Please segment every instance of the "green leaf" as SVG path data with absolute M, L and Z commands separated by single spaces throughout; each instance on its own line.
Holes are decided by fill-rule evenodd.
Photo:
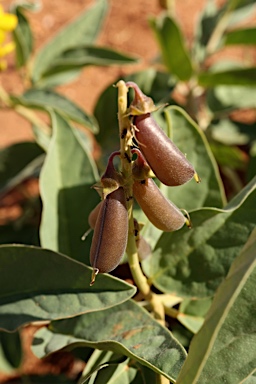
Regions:
M 229 32 L 224 36 L 224 45 L 235 45 L 239 44 L 248 45 L 256 45 L 256 28 L 248 28 L 244 29 L 240 29 Z
M 17 143 L 5 148 L 0 150 L 0 189 L 2 193 L 18 184 L 29 176 L 33 175 L 37 168 L 42 164 L 43 158 L 43 151 L 36 143 L 32 142 L 20 142 L 22 143 Z
M 246 154 L 241 150 L 237 147 L 230 147 L 226 145 L 223 145 L 219 143 L 211 143 L 211 148 L 219 165 L 222 166 L 226 166 L 232 169 L 243 170 L 245 169 L 247 164 L 248 158 Z
M 51 74 L 51 71 L 47 72 L 47 77 L 43 77 L 37 82 L 33 85 L 38 89 L 50 89 L 55 87 L 61 85 L 68 83 L 78 78 L 81 73 L 81 69 L 73 68 L 69 70 L 67 70 L 64 72 L 54 72 L 53 70 Z
M 228 4 L 227 5 L 228 9 L 233 11 L 236 10 L 240 10 L 240 8 L 242 8 L 252 4 L 252 5 L 256 2 L 253 0 L 230 0 Z
M 173 188 L 167 188 L 161 185 L 161 188 L 168 198 L 181 208 L 188 210 L 194 209 L 205 206 L 212 207 L 210 206 L 222 207 L 226 200 L 224 190 L 216 162 L 212 154 L 208 143 L 202 131 L 183 109 L 175 106 L 165 108 L 164 112 L 167 123 L 172 133 L 172 140 L 182 152 L 186 154 L 188 159 L 194 167 L 202 181 L 198 186 L 193 179 L 184 185 Z
M 254 373 L 254 374 L 250 376 L 244 381 L 243 380 L 243 384 L 256 384 L 256 373 Z
M 205 6 L 203 10 L 199 16 L 199 19 L 196 25 L 194 44 L 193 50 L 196 59 L 200 62 L 204 60 L 207 54 L 206 49 L 208 43 L 212 34 L 218 23 L 223 14 L 224 6 L 219 8 L 214 1 L 207 1 Z
M 249 19 L 251 19 L 251 17 L 254 13 L 256 9 L 256 5 L 254 0 L 248 0 L 243 4 L 235 9 L 229 14 L 229 18 L 227 27 L 228 29 L 237 27 L 240 24 L 244 23 Z
M 65 51 L 76 47 L 82 44 L 91 44 L 96 38 L 101 28 L 104 17 L 106 12 L 107 6 L 106 0 L 98 0 L 95 4 L 84 12 L 75 20 L 63 29 L 54 37 L 40 50 L 35 59 L 32 71 L 32 82 L 35 84 L 43 77 L 44 73 L 50 69 L 53 61 L 61 55 Z
M 138 59 L 132 56 L 110 48 L 106 47 L 102 47 L 90 45 L 80 45 L 80 46 L 64 51 L 62 55 L 55 59 L 52 64 L 53 70 L 57 71 L 55 67 L 63 68 L 65 71 L 65 67 L 70 68 L 82 67 L 88 65 L 97 65 L 101 66 L 114 65 L 120 65 L 138 62 Z
M 194 335 L 193 333 L 183 326 L 178 322 L 174 322 L 172 326 L 172 332 L 174 336 L 184 347 L 184 348 L 188 349 L 192 339 Z
M 113 366 L 114 364 L 114 370 L 118 364 L 119 361 L 120 363 L 125 360 L 125 363 L 127 363 L 127 358 L 123 356 L 114 353 L 110 351 L 102 351 L 95 349 L 88 360 L 87 359 L 86 365 L 80 378 L 78 384 L 82 384 L 86 382 L 92 375 L 97 376 L 97 372 L 102 369 L 108 367 L 109 365 Z M 93 380 L 89 380 L 93 382 L 95 381 Z M 110 377 L 112 376 L 111 374 Z
M 250 158 L 248 166 L 247 176 L 247 180 L 250 181 L 256 174 L 256 140 L 255 140 L 251 143 L 250 154 Z
M 11 331 L 27 323 L 42 320 L 50 320 L 76 316 L 82 313 L 105 309 L 129 299 L 137 291 L 134 287 L 118 279 L 107 275 L 100 274 L 94 286 L 90 288 L 91 269 L 80 263 L 61 254 L 41 248 L 18 245 L 13 246 L 0 246 L 0 265 L 1 271 L 0 292 L 0 328 Z
M 134 302 L 130 300 L 125 303 L 106 310 L 84 315 L 65 321 L 52 322 L 48 329 L 42 329 L 37 332 L 33 343 L 33 351 L 38 357 L 42 357 L 48 354 L 67 346 L 84 346 L 84 345 L 104 350 L 111 350 L 117 353 L 127 356 L 152 369 L 156 372 L 164 375 L 174 382 L 186 357 L 186 353 L 182 346 L 175 340 L 170 332 L 164 327 L 154 320 L 150 314 Z
M 49 130 L 47 133 L 45 129 L 44 131 L 39 125 L 37 125 L 33 124 L 32 127 L 33 134 L 36 142 L 45 152 L 47 152 L 50 144 L 51 138 L 51 133 L 53 133 Z
M 22 217 L 22 219 L 18 219 L 6 225 L 0 225 L 0 244 L 11 244 L 16 243 L 21 244 L 34 245 L 39 246 L 39 229 L 35 224 L 28 221 L 23 222 Z
M 179 312 L 177 318 L 181 324 L 193 333 L 197 333 L 201 327 L 204 321 L 205 316 L 209 309 L 213 300 L 208 298 L 207 299 L 197 300 L 191 300 L 187 299 L 183 300 L 179 307 Z
M 17 105 L 18 104 L 31 108 L 40 109 L 48 112 L 51 108 L 61 114 L 66 118 L 90 128 L 93 133 L 98 133 L 98 128 L 96 120 L 93 116 L 89 115 L 80 107 L 78 105 L 67 98 L 51 90 L 34 89 L 30 89 L 21 96 L 15 97 L 17 96 L 12 97 L 13 102 Z
M 86 383 L 91 384 L 109 383 L 116 384 L 120 383 L 127 384 L 131 383 L 135 384 L 137 383 L 143 384 L 142 378 L 140 372 L 134 367 L 134 363 L 129 363 L 129 359 L 121 355 L 116 354 L 110 351 L 103 351 L 95 350 L 88 361 L 81 377 L 78 384 L 82 384 Z M 87 380 L 90 378 L 89 382 Z
M 255 92 L 256 94 L 256 87 L 240 86 L 220 86 L 222 85 L 207 90 L 207 103 L 210 110 L 216 114 L 221 113 L 224 111 L 228 112 L 234 109 L 241 108 L 256 108 Z
M 112 364 L 103 364 L 102 370 L 99 370 L 95 378 L 95 374 L 91 377 L 90 381 L 87 381 L 88 384 L 100 384 L 105 383 L 118 384 L 122 383 L 123 384 L 143 384 L 148 383 L 153 384 L 157 384 L 156 378 L 157 374 L 146 367 L 140 366 L 138 370 L 133 362 L 129 363 L 127 358 L 126 361 L 116 364 L 110 363 Z M 86 383 L 86 381 L 82 381 L 78 383 L 81 384 Z M 149 379 L 151 381 L 145 381 Z
M 18 6 L 14 8 L 14 12 L 18 18 L 18 22 L 17 26 L 13 32 L 13 38 L 15 43 L 16 55 L 16 63 L 18 68 L 19 68 L 25 65 L 30 57 L 33 49 L 33 37 L 29 22 L 27 18 L 23 12 L 23 6 Z
M 159 43 L 164 62 L 169 72 L 177 76 L 180 80 L 185 81 L 189 80 L 193 74 L 193 66 L 190 58 L 189 53 L 185 45 L 183 36 L 181 31 L 176 21 L 169 16 L 164 15 L 163 17 L 156 19 L 151 18 L 150 25 L 154 32 Z
M 223 118 L 217 121 L 212 122 L 208 130 L 210 130 L 210 134 L 213 139 L 223 144 L 228 145 L 245 145 L 256 139 L 256 124 L 250 124 L 252 125 L 237 122 L 232 120 Z
M 255 256 L 256 248 L 256 230 L 254 230 L 243 250 L 235 260 L 231 267 L 227 277 L 220 286 L 216 294 L 203 326 L 199 332 L 193 339 L 190 347 L 189 354 L 176 383 L 179 384 L 191 384 L 195 383 L 200 384 L 218 384 L 224 382 L 228 384 L 238 384 L 255 370 L 256 362 L 256 330 L 255 325 L 256 309 L 255 305 L 256 295 L 255 290 L 256 268 L 256 260 Z
M 22 347 L 19 332 L 9 333 L 0 331 L 0 371 L 10 374 L 11 373 L 20 366 L 22 358 Z
M 248 67 L 250 68 L 236 69 L 231 69 L 226 71 L 216 72 L 202 72 L 198 74 L 198 82 L 200 86 L 207 87 L 214 87 L 217 85 L 244 85 L 252 87 L 256 85 L 256 67 Z
M 43 76 L 37 84 L 37 87 L 44 88 L 49 88 L 70 80 L 70 74 L 72 80 L 72 74 L 76 77 L 84 66 L 95 65 L 102 66 L 131 64 L 136 63 L 138 60 L 132 56 L 124 54 L 118 51 L 107 48 L 86 45 L 84 46 L 79 46 L 66 51 L 52 62 L 50 68 L 45 72 Z M 65 77 L 67 74 L 67 80 Z
M 193 228 L 189 230 L 184 227 L 180 230 L 172 233 L 163 233 L 157 243 L 150 261 L 150 265 L 146 271 L 150 280 L 160 291 L 167 293 L 172 293 L 182 297 L 201 298 L 213 295 L 215 291 L 226 275 L 231 264 L 242 248 L 256 224 L 256 208 L 255 204 L 256 192 L 256 177 L 223 209 L 205 208 L 193 211 L 190 214 Z
M 53 134 L 46 158 L 40 177 L 40 187 L 43 206 L 43 210 L 40 230 L 41 246 L 69 255 L 71 257 L 89 264 L 90 235 L 83 243 L 80 238 L 88 227 L 87 219 L 91 211 L 101 199 L 91 187 L 97 180 L 98 176 L 96 167 L 91 155 L 81 138 L 79 131 L 73 129 L 65 119 L 56 113 L 52 112 L 52 116 Z

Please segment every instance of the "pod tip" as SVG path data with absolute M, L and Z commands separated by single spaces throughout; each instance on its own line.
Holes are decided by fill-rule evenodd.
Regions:
M 195 172 L 194 177 L 194 178 L 197 183 L 201 183 L 201 179 L 197 173 L 198 172 Z
M 91 279 L 90 286 L 94 286 L 93 285 L 95 282 L 96 278 L 97 274 L 98 276 L 99 270 L 98 268 L 93 268 L 92 275 L 91 274 Z
M 190 230 L 192 228 L 192 224 L 189 213 L 184 209 L 181 209 L 181 210 L 184 214 L 186 221 L 185 219 L 185 223 Z

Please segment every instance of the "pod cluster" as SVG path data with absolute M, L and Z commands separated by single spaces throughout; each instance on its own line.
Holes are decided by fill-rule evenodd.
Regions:
M 185 223 L 190 227 L 189 216 L 185 214 L 164 196 L 152 178 L 156 176 L 161 182 L 168 186 L 177 186 L 186 183 L 193 177 L 199 182 L 199 178 L 192 165 L 183 154 L 156 123 L 151 114 L 155 109 L 152 99 L 143 94 L 136 83 L 128 82 L 126 86 L 134 89 L 135 97 L 129 108 L 134 135 L 139 148 L 132 148 L 132 169 L 133 195 L 149 220 L 153 225 L 163 231 L 171 232 L 180 229 Z M 93 270 L 91 285 L 93 284 L 97 273 L 109 272 L 116 268 L 125 252 L 128 238 L 128 213 L 126 203 L 130 196 L 126 197 L 126 184 L 132 180 L 124 180 L 123 175 L 116 171 L 113 162 L 114 156 L 119 156 L 121 152 L 115 152 L 110 156 L 106 170 L 99 184 L 94 186 L 100 193 L 102 200 L 94 209 L 89 216 L 89 225 L 94 231 L 90 253 L 90 260 Z M 144 238 L 140 235 L 141 225 L 134 219 L 134 234 L 140 260 L 147 257 L 152 251 Z

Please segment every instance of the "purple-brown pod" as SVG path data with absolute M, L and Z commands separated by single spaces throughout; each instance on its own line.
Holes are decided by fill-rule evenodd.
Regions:
M 151 246 L 149 244 L 145 239 L 144 237 L 140 236 L 139 239 L 136 239 L 136 245 L 139 258 L 140 261 L 145 260 L 152 252 Z
M 135 135 L 136 139 L 138 142 L 140 149 L 154 173 L 161 182 L 168 186 L 176 186 L 181 185 L 189 181 L 196 173 L 192 165 L 172 141 L 168 138 L 164 132 L 158 125 L 150 113 L 134 117 L 134 125 L 136 126 Z
M 103 201 L 100 201 L 90 213 L 88 218 L 88 222 L 91 229 L 94 229 L 96 224 L 97 219 L 102 205 L 103 203 Z
M 180 210 L 171 202 L 165 198 L 165 197 L 152 179 L 149 178 L 144 180 L 135 180 L 133 186 L 133 193 L 135 198 L 145 214 L 152 224 L 160 230 L 168 232 L 175 231 L 181 228 L 187 221 L 187 220 Z
M 126 201 L 124 189 L 121 187 L 108 195 L 102 202 L 98 215 L 94 231 L 90 252 L 90 261 L 94 271 L 93 278 L 91 284 L 93 284 L 95 276 L 98 272 L 102 273 L 109 272 L 116 268 L 120 262 L 126 248 L 128 235 L 128 214 L 126 206 Z

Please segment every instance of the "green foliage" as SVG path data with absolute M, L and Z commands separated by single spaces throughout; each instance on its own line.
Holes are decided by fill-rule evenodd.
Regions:
M 74 21 L 62 30 L 43 47 L 37 55 L 33 64 L 32 75 L 32 81 L 34 85 L 40 84 L 40 81 L 44 80 L 44 86 L 47 86 L 47 73 L 54 67 L 55 61 L 61 57 L 65 51 L 76 48 L 82 44 L 92 44 L 96 38 L 101 28 L 102 23 L 107 7 L 107 2 L 104 0 L 99 0 L 98 2 L 79 16 L 79 18 Z M 80 72 L 75 71 L 76 74 Z M 53 81 L 51 78 L 51 85 Z M 70 74 L 70 71 L 66 72 Z M 58 76 L 58 71 L 56 75 Z
M 108 308 L 129 299 L 135 292 L 135 288 L 120 280 L 109 276 L 100 275 L 97 287 L 89 287 L 88 282 L 90 279 L 91 269 L 86 266 L 71 259 L 64 255 L 46 249 L 17 245 L 4 245 L 0 247 L 1 268 L 4 272 L 1 280 L 0 329 L 12 331 L 19 327 L 32 321 L 47 320 L 70 317 L 83 313 L 88 312 L 98 311 L 103 308 Z M 12 275 L 15 282 L 15 285 L 10 278 Z
M 194 297 L 205 297 L 213 295 L 218 286 L 226 275 L 233 261 L 240 251 L 242 246 L 245 244 L 251 232 L 256 224 L 255 219 L 255 179 L 253 179 L 249 185 L 227 205 L 224 210 L 213 208 L 202 208 L 191 212 L 191 220 L 193 224 L 193 228 L 189 231 L 185 228 L 173 233 L 163 233 L 156 244 L 151 258 L 147 261 L 150 279 L 158 289 L 164 292 L 175 293 L 179 296 Z M 239 226 L 239 234 L 237 229 Z
M 95 192 L 91 187 L 98 179 L 97 169 L 88 147 L 88 143 L 89 139 L 85 136 L 83 141 L 78 131 L 73 129 L 66 120 L 56 113 L 52 113 L 52 117 L 53 133 L 46 158 L 40 176 L 40 187 L 43 204 L 42 220 L 40 230 L 40 237 L 42 246 L 64 253 L 75 259 L 88 262 L 88 257 L 90 241 L 82 242 L 81 237 L 87 228 L 88 225 L 86 219 L 93 208 L 100 201 Z
M 151 25 L 159 41 L 160 46 L 162 53 L 163 59 L 170 73 L 174 74 L 176 76 L 181 80 L 185 81 L 190 79 L 193 73 L 193 67 L 188 53 L 184 43 L 182 34 L 176 22 L 170 16 L 166 16 L 160 19 L 151 19 Z
M 256 28 L 240 28 L 256 8 L 254 0 L 229 0 L 219 8 L 213 1 L 208 1 L 198 20 L 192 44 L 188 44 L 179 23 L 169 10 L 149 21 L 159 46 L 162 62 L 154 61 L 147 69 L 124 76 L 124 81 L 134 81 L 148 97 L 160 108 L 153 113 L 155 120 L 192 164 L 201 178 L 200 185 L 193 180 L 183 185 L 170 188 L 155 180 L 163 195 L 188 214 L 193 226 L 170 233 L 163 232 L 153 226 L 139 207 L 134 203 L 134 216 L 143 226 L 140 233 L 151 246 L 153 252 L 140 262 L 151 294 L 141 292 L 132 300 L 137 288 L 124 281 L 131 278 L 124 265 L 112 272 L 117 277 L 99 273 L 95 285 L 91 285 L 90 251 L 92 232 L 82 242 L 81 237 L 89 228 L 88 217 L 101 198 L 91 186 L 99 186 L 99 177 L 109 154 L 119 148 L 117 90 L 112 83 L 100 94 L 92 115 L 53 88 L 77 78 L 83 69 L 90 65 L 106 66 L 136 63 L 140 59 L 111 48 L 98 46 L 96 39 L 101 30 L 108 7 L 107 0 L 98 0 L 58 33 L 37 52 L 33 52 L 33 35 L 26 12 L 36 11 L 36 4 L 22 3 L 11 8 L 18 18 L 18 26 L 12 35 L 16 45 L 16 64 L 25 74 L 24 93 L 11 95 L 0 89 L 1 102 L 27 119 L 31 124 L 36 141 L 19 143 L 0 149 L 0 194 L 2 206 L 17 190 L 22 192 L 21 217 L 0 224 L 0 370 L 9 373 L 20 367 L 23 356 L 19 330 L 28 324 L 44 321 L 48 324 L 36 332 L 33 343 L 33 352 L 41 358 L 63 349 L 85 360 L 87 365 L 78 380 L 70 380 L 63 376 L 27 377 L 30 383 L 106 383 L 156 384 L 165 378 L 176 384 L 256 383 L 255 314 L 256 190 L 256 121 L 238 121 L 232 112 L 255 108 L 256 67 L 252 60 L 222 62 L 221 52 L 230 46 L 254 47 L 256 43 Z M 23 186 L 33 179 L 39 180 L 40 197 L 27 195 Z M 137 264 L 130 261 L 128 245 L 124 264 L 128 259 L 135 286 L 141 286 L 133 274 Z M 102 155 L 96 162 L 94 150 L 96 140 Z M 128 96 L 129 102 L 135 98 L 132 89 Z M 211 60 L 218 52 L 217 63 Z M 161 310 L 165 312 L 165 327 Z
M 147 366 L 157 372 L 165 375 L 173 382 L 177 375 L 186 357 L 186 353 L 183 348 L 166 328 L 158 324 L 145 310 L 141 308 L 133 301 L 126 301 L 128 302 L 103 311 L 82 316 L 69 320 L 65 320 L 51 323 L 51 328 L 39 330 L 36 334 L 33 349 L 37 356 L 42 357 L 49 353 L 56 351 L 69 345 L 91 346 L 98 349 L 110 350 L 134 359 L 142 364 Z M 63 338 L 58 336 L 63 334 Z M 97 324 L 101 324 L 100 328 Z
M 16 63 L 19 68 L 25 65 L 30 57 L 33 49 L 33 35 L 27 18 L 24 13 L 24 9 L 26 9 L 26 5 L 25 4 L 15 7 L 14 12 L 18 19 L 18 24 L 17 28 L 13 31 L 13 36 L 16 46 Z
M 33 89 L 32 88 L 20 96 L 13 96 L 12 99 L 14 105 L 21 105 L 32 109 L 36 109 L 44 111 L 49 111 L 53 110 L 63 115 L 67 119 L 85 126 L 91 129 L 94 134 L 98 132 L 97 122 L 93 116 L 88 115 L 85 111 L 68 99 L 56 92 L 52 90 Z
M 22 358 L 22 347 L 19 332 L 9 333 L 0 331 L 0 371 L 7 373 L 11 373 L 20 366 Z
M 177 381 L 178 384 L 195 383 L 218 383 L 223 382 L 232 383 L 241 381 L 252 373 L 255 369 L 256 358 L 255 343 L 255 324 L 251 321 L 255 316 L 255 297 L 254 288 L 256 269 L 256 261 L 255 257 L 256 243 L 256 232 L 254 230 L 246 245 L 231 267 L 226 279 L 220 286 L 205 320 L 204 325 L 192 341 L 188 357 Z

